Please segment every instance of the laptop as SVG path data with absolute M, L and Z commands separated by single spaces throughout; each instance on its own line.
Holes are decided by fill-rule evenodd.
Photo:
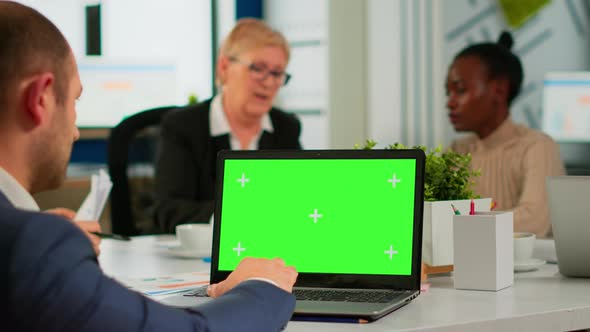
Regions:
M 216 205 L 210 282 L 214 284 L 225 279 L 245 256 L 272 258 L 280 257 L 289 265 L 293 265 L 299 273 L 294 292 L 297 299 L 294 317 L 350 317 L 371 321 L 407 304 L 420 293 L 424 176 L 425 157 L 423 150 L 340 150 L 308 151 L 221 151 L 218 156 Z M 203 301 L 190 296 L 176 296 L 161 301 L 172 306 L 193 306 Z
M 590 249 L 590 205 L 588 199 L 590 195 L 590 176 L 558 176 L 547 178 L 547 187 L 549 210 L 555 244 L 556 253 L 559 271 L 562 275 L 573 277 L 590 277 L 590 261 L 586 257 Z

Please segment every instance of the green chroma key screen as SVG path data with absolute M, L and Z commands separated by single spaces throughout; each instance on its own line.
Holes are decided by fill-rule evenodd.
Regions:
M 412 159 L 270 159 L 245 160 L 227 159 L 224 166 L 219 257 L 219 270 L 232 272 L 243 257 L 281 257 L 289 265 L 294 265 L 299 272 L 318 273 L 394 275 L 410 275 L 412 266 L 412 249 L 416 161 Z

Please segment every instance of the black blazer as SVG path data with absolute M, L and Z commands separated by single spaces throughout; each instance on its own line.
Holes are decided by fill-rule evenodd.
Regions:
M 214 210 L 215 181 L 216 171 L 216 155 L 221 150 L 230 149 L 229 134 L 212 138 L 209 126 L 210 107 L 211 99 L 198 105 L 190 106 L 178 111 L 167 114 L 163 121 L 161 131 L 161 149 L 156 168 L 155 184 L 157 204 L 155 214 L 155 221 L 163 232 L 173 232 L 176 225 L 181 223 L 208 222 Z M 294 115 L 286 113 L 273 107 L 269 113 L 274 130 L 272 134 L 264 131 L 258 143 L 259 149 L 301 149 L 299 138 L 301 130 L 300 122 Z

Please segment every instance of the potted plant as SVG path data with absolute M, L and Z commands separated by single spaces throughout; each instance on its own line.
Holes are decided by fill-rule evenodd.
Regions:
M 424 188 L 423 247 L 422 261 L 431 266 L 448 266 L 453 264 L 453 230 L 452 223 L 454 211 L 453 206 L 462 214 L 469 214 L 471 201 L 473 200 L 477 211 L 490 211 L 492 198 L 480 198 L 474 194 L 472 188 L 473 178 L 480 175 L 480 170 L 471 170 L 471 155 L 458 153 L 451 150 L 443 150 L 440 146 L 429 150 L 423 146 L 416 146 L 412 148 L 422 149 L 426 154 Z M 354 148 L 373 149 L 378 143 L 372 140 L 367 140 L 362 146 L 357 144 Z M 385 147 L 387 149 L 408 149 L 404 145 L 397 143 Z

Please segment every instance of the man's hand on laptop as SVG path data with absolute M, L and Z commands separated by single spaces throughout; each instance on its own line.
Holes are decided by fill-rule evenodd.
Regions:
M 291 293 L 298 274 L 293 266 L 286 266 L 284 261 L 281 258 L 269 259 L 247 257 L 242 260 L 234 271 L 229 275 L 227 279 L 219 283 L 209 286 L 207 292 L 209 296 L 215 298 L 222 295 L 243 281 L 253 279 L 265 280 L 290 293 Z
M 76 212 L 72 210 L 64 208 L 56 208 L 47 210 L 43 212 L 63 217 L 73 223 L 83 231 L 90 241 L 97 256 L 100 254 L 100 246 L 101 238 L 96 235 L 92 234 L 92 232 L 101 232 L 101 228 L 100 224 L 96 221 L 74 221 L 75 215 L 76 217 Z

